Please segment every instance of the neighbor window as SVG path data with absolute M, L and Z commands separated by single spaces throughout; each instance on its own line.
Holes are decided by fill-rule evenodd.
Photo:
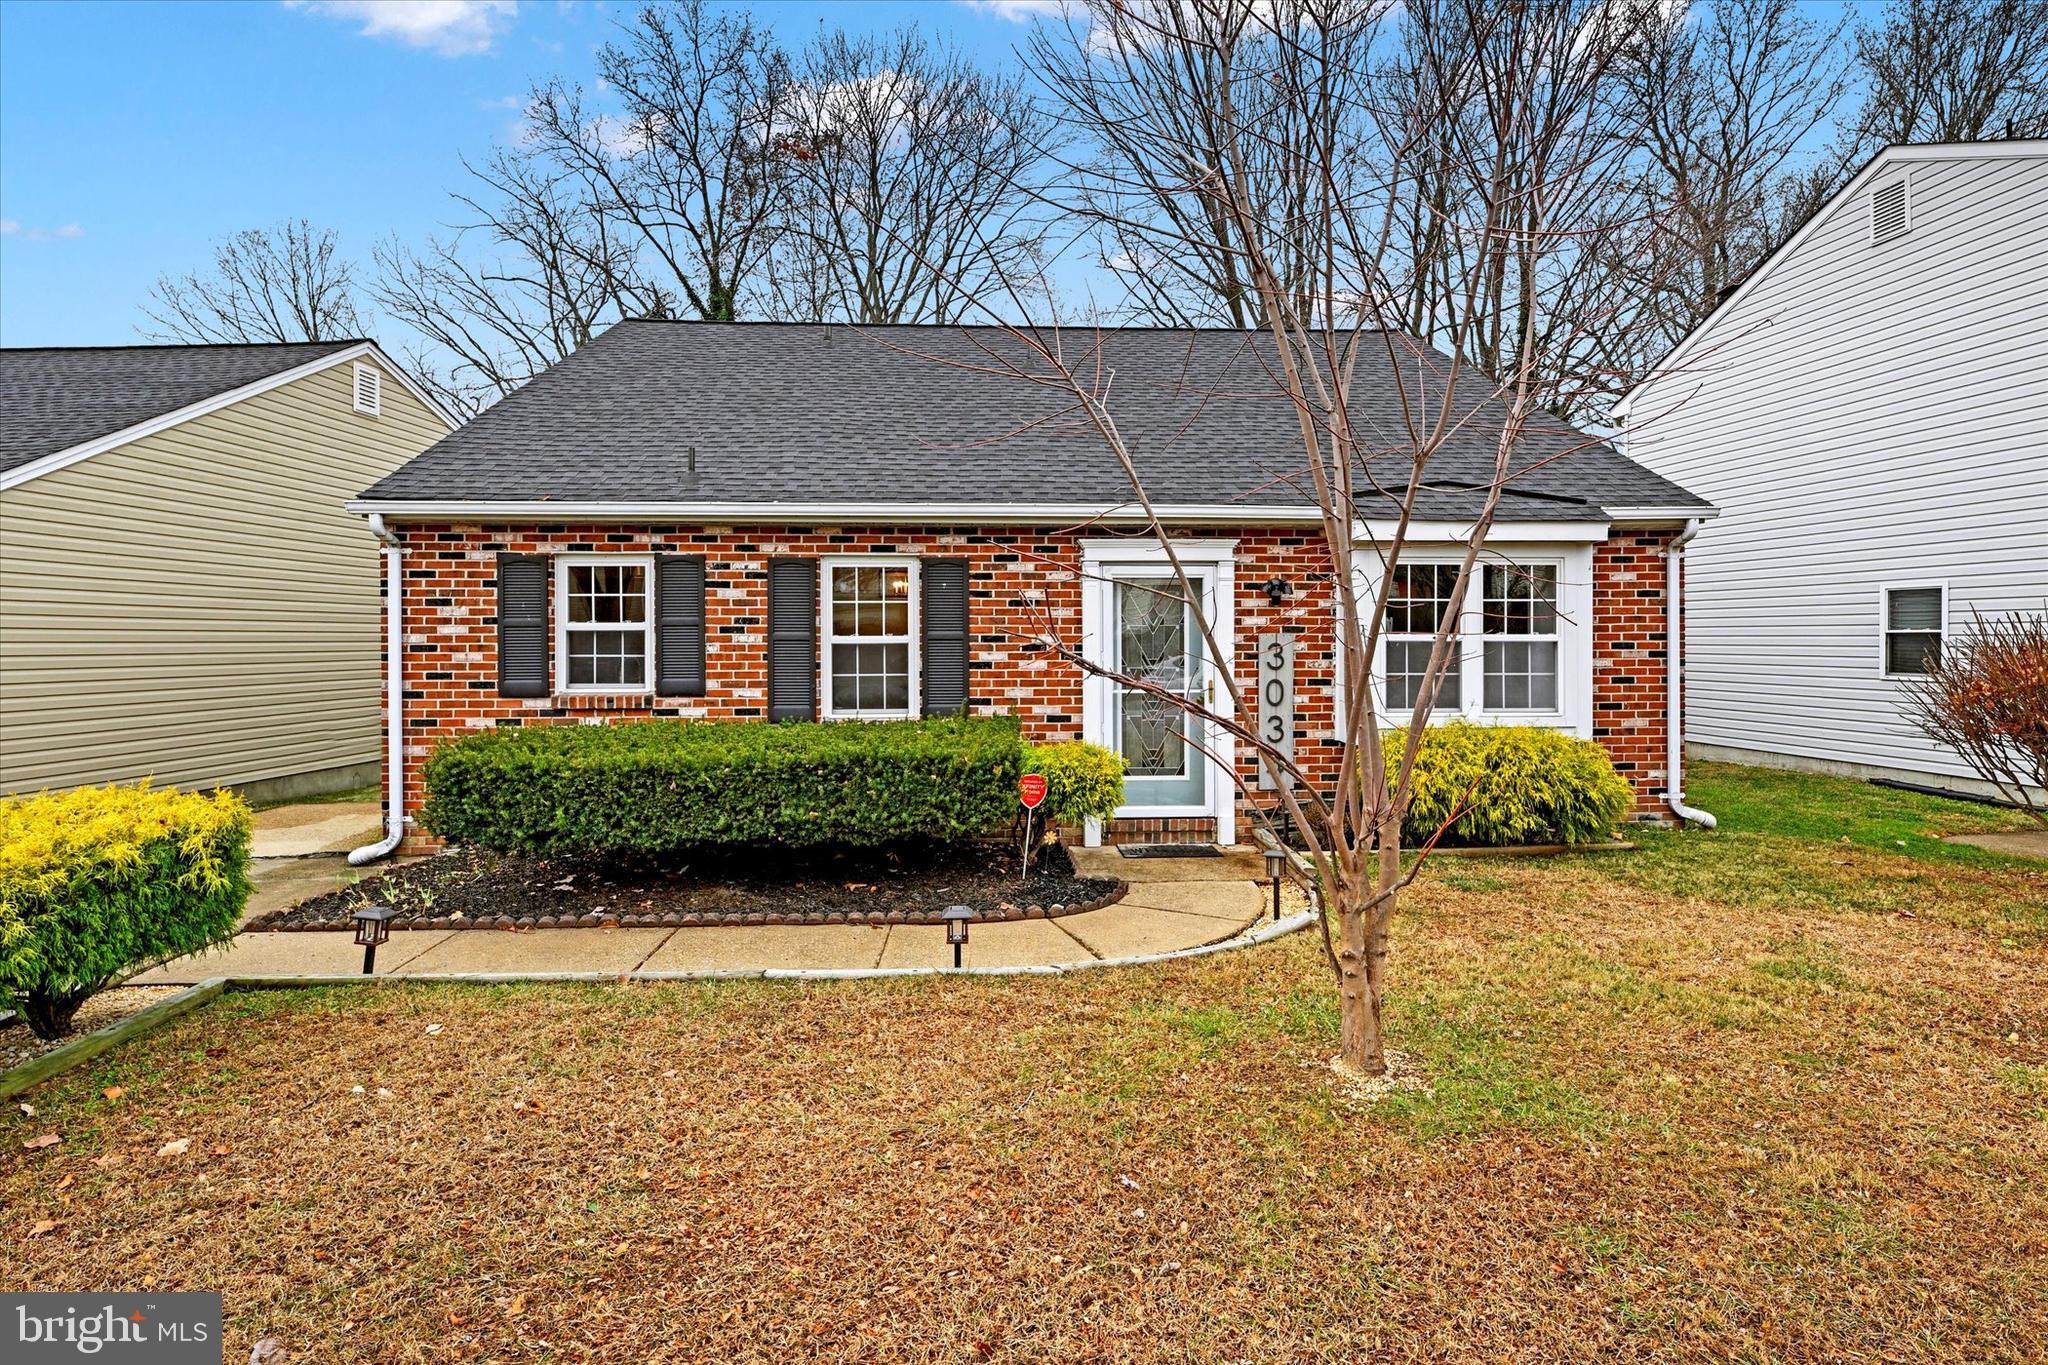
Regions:
M 1482 705 L 1486 711 L 1531 710 L 1549 712 L 1558 710 L 1558 643 L 1557 566 L 1550 564 L 1488 564 L 1483 567 L 1482 619 L 1484 684 Z
M 915 668 L 915 567 L 911 561 L 829 560 L 825 562 L 825 634 L 823 651 L 825 715 L 839 718 L 906 717 L 912 715 Z
M 1883 671 L 1889 676 L 1910 676 L 1927 674 L 1939 655 L 1945 620 L 1945 589 L 1939 585 L 1884 589 Z
M 639 692 L 649 690 L 651 675 L 651 601 L 652 563 L 650 559 L 616 556 L 558 557 L 556 613 L 558 686 L 565 692 Z
M 1436 634 L 1450 610 L 1450 599 L 1459 573 L 1457 564 L 1404 563 L 1395 565 L 1384 636 L 1386 706 L 1389 710 L 1412 711 L 1420 695 Z M 1448 648 L 1453 652 L 1441 676 L 1434 705 L 1450 712 L 1461 707 L 1461 684 L 1457 634 L 1454 626 Z

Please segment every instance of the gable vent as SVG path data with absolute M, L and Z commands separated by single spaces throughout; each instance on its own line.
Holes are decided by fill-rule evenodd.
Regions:
M 1908 232 L 1908 183 L 1904 178 L 1878 186 L 1871 193 L 1871 244 L 1880 244 L 1904 235 Z
M 372 416 L 381 416 L 381 373 L 372 367 L 356 364 L 353 371 L 352 405 L 355 411 Z

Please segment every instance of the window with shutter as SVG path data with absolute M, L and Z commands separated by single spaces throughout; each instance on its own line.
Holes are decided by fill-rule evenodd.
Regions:
M 535 698 L 549 696 L 548 633 L 548 560 L 542 555 L 499 554 L 497 562 L 499 693 L 508 697 Z
M 586 555 L 558 556 L 556 567 L 557 690 L 571 694 L 645 693 L 652 688 L 653 615 L 650 601 L 653 576 L 652 556 Z
M 815 561 L 801 558 L 773 558 L 769 566 L 769 720 L 811 720 L 817 717 L 817 601 L 818 571 Z
M 823 660 L 825 717 L 830 718 L 907 718 L 913 714 L 917 656 L 917 563 L 911 560 L 837 557 L 824 561 L 823 578 L 825 594 Z

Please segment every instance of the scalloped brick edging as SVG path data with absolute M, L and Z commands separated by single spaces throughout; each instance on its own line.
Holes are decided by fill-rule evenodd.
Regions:
M 657 928 L 858 925 L 942 925 L 941 911 L 837 912 L 683 912 L 518 916 L 509 915 L 417 918 L 391 922 L 391 931 L 412 930 L 432 931 L 529 928 Z M 1072 903 L 1032 904 L 999 911 L 976 911 L 976 924 L 1057 918 L 1102 909 L 1121 901 L 1128 893 L 1129 883 L 1117 878 L 1108 892 L 1099 897 Z M 267 915 L 251 921 L 241 933 L 322 933 L 353 932 L 349 922 L 266 926 Z

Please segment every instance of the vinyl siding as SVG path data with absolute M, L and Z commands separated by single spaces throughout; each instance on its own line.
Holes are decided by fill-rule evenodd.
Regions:
M 1978 613 L 2048 610 L 2048 155 L 2031 154 L 1896 163 L 1832 206 L 1804 240 L 1781 256 L 1672 370 L 1631 396 L 1627 452 L 1723 509 L 1687 551 L 1685 672 L 1688 742 L 1946 778 L 1968 778 L 1967 766 L 1920 735 L 1900 710 L 1902 684 L 1880 673 L 1881 588 L 1945 580 L 1951 631 Z M 1909 173 L 1911 231 L 1881 246 L 1869 244 L 1868 190 Z
M 379 555 L 361 517 L 344 512 L 342 503 L 446 434 L 446 424 L 386 372 L 380 418 L 351 410 L 352 360 L 0 492 L 0 790 L 16 792 L 149 777 L 182 787 L 239 784 L 377 761 L 380 755 Z

